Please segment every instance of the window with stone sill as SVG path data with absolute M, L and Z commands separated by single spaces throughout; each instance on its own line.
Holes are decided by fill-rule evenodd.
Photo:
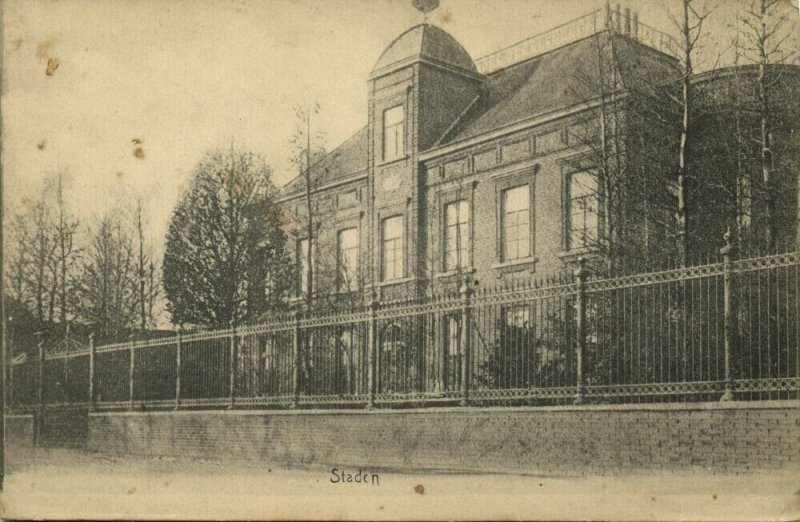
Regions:
M 359 237 L 357 228 L 347 228 L 349 229 L 340 230 L 337 235 L 337 289 L 340 291 L 354 291 L 357 287 L 358 262 L 359 244 Z
M 590 172 L 583 171 L 570 174 L 567 186 L 567 210 L 566 215 L 567 221 L 567 249 L 571 251 L 589 248 L 596 246 L 598 240 L 599 224 L 599 216 L 598 212 L 599 202 L 598 185 L 596 175 Z
M 450 203 L 445 206 L 444 237 L 444 270 L 447 271 L 463 269 L 469 267 L 471 262 L 470 256 L 471 246 L 470 207 L 469 203 L 463 200 Z
M 403 220 L 402 216 L 393 216 L 383 219 L 381 226 L 381 260 L 382 269 L 381 280 L 386 281 L 403 278 Z
M 531 256 L 530 195 L 530 186 L 526 184 L 504 190 L 501 199 L 501 230 L 502 262 L 513 261 Z
M 395 159 L 399 159 L 404 154 L 404 107 L 400 105 L 388 109 L 383 112 L 383 161 L 391 161 Z

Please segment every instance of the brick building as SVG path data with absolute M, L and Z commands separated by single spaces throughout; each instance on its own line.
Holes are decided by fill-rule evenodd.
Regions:
M 453 289 L 464 276 L 492 285 L 501 280 L 546 276 L 571 269 L 579 256 L 604 255 L 603 247 L 613 235 L 628 258 L 657 255 L 670 234 L 670 215 L 655 215 L 648 191 L 654 180 L 636 172 L 652 171 L 646 144 L 627 142 L 620 129 L 635 124 L 619 100 L 639 86 L 667 79 L 676 72 L 675 43 L 667 36 L 638 22 L 638 15 L 619 11 L 589 14 L 555 31 L 538 36 L 475 62 L 455 39 L 438 27 L 423 23 L 404 32 L 381 53 L 368 79 L 369 105 L 367 125 L 313 166 L 310 177 L 314 232 L 314 294 L 327 297 L 376 295 L 381 300 L 423 297 L 441 287 Z M 305 221 L 305 178 L 301 175 L 284 187 L 281 197 L 298 268 L 297 295 L 305 293 L 305 253 L 309 244 Z M 597 176 L 598 113 L 602 99 L 611 99 L 615 109 L 602 117 L 607 126 L 614 125 L 609 147 L 625 169 L 625 190 L 601 185 Z M 640 120 L 641 135 L 656 138 L 665 132 L 652 122 Z M 711 208 L 715 232 L 725 213 Z

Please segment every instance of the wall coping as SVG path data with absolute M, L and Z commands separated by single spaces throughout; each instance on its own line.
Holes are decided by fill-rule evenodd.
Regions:
M 518 412 L 523 413 L 554 412 L 595 412 L 600 411 L 633 412 L 645 411 L 666 412 L 714 411 L 735 410 L 751 410 L 800 409 L 800 400 L 776 400 L 772 401 L 744 401 L 685 403 L 637 404 L 597 405 L 527 406 L 511 407 L 441 407 L 398 409 L 318 409 L 272 410 L 233 409 L 229 410 L 189 410 L 100 412 L 89 412 L 90 417 L 177 415 L 250 415 L 265 416 L 324 415 L 409 415 L 451 413 L 480 413 L 484 414 Z
M 33 413 L 25 414 L 14 414 L 4 413 L 3 415 L 5 419 L 24 418 L 33 418 L 34 414 Z

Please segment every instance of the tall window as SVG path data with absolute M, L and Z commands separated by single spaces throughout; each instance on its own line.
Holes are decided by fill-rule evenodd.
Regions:
M 531 256 L 530 242 L 530 185 L 524 185 L 506 190 L 502 193 L 502 245 L 503 261 L 509 261 Z
M 403 277 L 403 225 L 402 216 L 396 216 L 387 218 L 382 221 L 381 249 L 382 259 L 382 279 L 386 281 L 401 278 Z
M 444 263 L 445 270 L 453 270 L 470 266 L 470 244 L 471 240 L 469 203 L 466 201 L 458 201 L 445 205 L 445 214 L 444 243 L 445 248 Z
M 353 290 L 357 288 L 358 255 L 359 247 L 359 241 L 358 230 L 354 228 L 338 231 L 337 240 L 337 263 L 338 267 L 337 276 L 337 288 L 340 290 Z
M 401 105 L 385 110 L 383 114 L 383 160 L 388 161 L 402 157 L 404 150 L 404 107 Z
M 569 206 L 567 216 L 569 221 L 568 232 L 568 248 L 572 249 L 590 246 L 596 243 L 598 236 L 598 188 L 596 176 L 588 172 L 578 172 L 570 175 L 568 201 Z
M 308 238 L 297 240 L 296 251 L 296 271 L 298 279 L 297 283 L 298 295 L 304 294 L 308 292 L 308 279 L 309 267 L 308 263 L 309 243 Z

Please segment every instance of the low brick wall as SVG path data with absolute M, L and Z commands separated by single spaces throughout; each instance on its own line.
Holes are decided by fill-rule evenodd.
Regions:
M 87 444 L 88 430 L 88 410 L 47 410 L 44 415 L 44 421 L 41 428 L 39 445 L 47 447 L 80 448 L 85 448 Z
M 92 413 L 89 418 L 89 449 L 110 453 L 254 460 L 290 466 L 342 466 L 393 469 L 512 472 L 558 474 L 681 471 L 740 472 L 777 469 L 800 470 L 800 401 L 782 401 L 767 403 L 711 403 L 684 405 L 552 407 L 548 408 L 464 408 L 379 411 L 294 411 L 278 412 L 248 411 L 123 413 Z
M 5 443 L 10 446 L 14 446 L 31 447 L 33 444 L 34 430 L 34 416 L 31 414 L 20 414 L 8 415 L 4 415 Z

